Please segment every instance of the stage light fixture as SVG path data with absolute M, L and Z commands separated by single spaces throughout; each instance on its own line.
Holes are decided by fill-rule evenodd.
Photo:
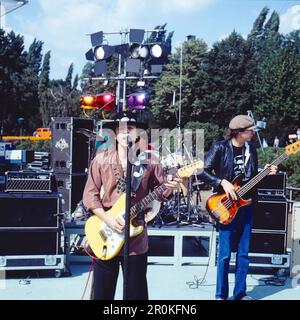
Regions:
M 85 110 L 90 110 L 98 108 L 95 105 L 95 97 L 91 94 L 85 94 L 80 97 L 80 100 L 81 108 Z
M 90 35 L 91 41 L 91 43 L 93 47 L 98 46 L 100 46 L 102 44 L 103 40 L 103 32 L 101 31 L 94 33 Z
M 139 53 L 140 45 L 136 43 L 134 43 L 130 46 L 129 51 L 129 56 L 134 59 L 135 59 L 139 58 L 140 52 Z
M 95 60 L 94 57 L 94 53 L 93 49 L 90 49 L 85 55 L 87 60 L 90 61 L 94 61 Z
M 95 106 L 99 109 L 101 109 L 105 111 L 110 111 L 114 109 L 115 107 L 115 95 L 110 92 L 106 91 L 102 93 L 95 96 Z
M 130 46 L 129 50 L 129 54 L 130 58 L 135 59 L 140 59 L 144 60 L 148 58 L 150 53 L 150 50 L 148 45 L 142 45 L 135 43 L 134 43 Z
M 139 49 L 139 54 L 140 58 L 145 59 L 147 59 L 149 56 L 149 47 L 146 45 L 142 45 Z
M 105 56 L 105 52 L 103 47 L 101 46 L 96 48 L 95 49 L 95 58 L 98 60 L 103 60 Z
M 105 60 L 109 58 L 113 55 L 115 48 L 114 46 L 104 45 L 100 46 L 95 47 L 94 52 L 95 57 L 97 61 L 100 60 Z
M 119 54 L 123 57 L 126 58 L 128 57 L 129 47 L 130 49 L 128 42 L 127 44 L 117 45 L 115 47 L 115 53 Z
M 149 102 L 149 94 L 144 90 L 140 90 L 138 91 L 133 93 L 127 96 L 127 108 L 130 110 L 138 110 L 145 109 Z
M 141 29 L 130 29 L 129 34 L 129 41 L 132 43 L 136 43 L 140 44 L 142 43 L 144 38 L 145 30 Z
M 159 44 L 156 44 L 152 46 L 150 50 L 150 53 L 153 58 L 158 58 L 162 57 L 163 53 L 162 45 L 161 47 Z

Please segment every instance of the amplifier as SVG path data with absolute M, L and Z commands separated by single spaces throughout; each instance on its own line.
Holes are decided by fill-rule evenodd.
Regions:
M 55 179 L 57 188 L 57 192 L 61 193 L 62 201 L 62 212 L 72 213 L 75 209 L 79 201 L 82 200 L 83 193 L 87 177 L 87 174 L 71 174 L 73 175 L 65 174 L 56 174 Z
M 286 184 L 286 173 L 281 172 L 274 175 L 268 175 L 257 184 L 257 190 L 258 196 L 283 196 L 285 192 Z
M 6 174 L 6 185 L 5 192 L 24 192 L 28 191 L 33 192 L 31 191 L 40 192 L 52 192 L 52 181 L 53 183 L 52 173 L 48 172 L 23 171 L 8 171 L 4 174 Z
M 30 230 L 51 229 L 56 230 L 60 228 L 60 225 L 61 199 L 58 193 L 38 193 L 34 192 L 30 193 L 28 192 L 24 193 L 20 192 L 12 193 L 0 193 L 0 206 L 1 210 L 0 219 L 0 231 L 7 230 L 23 230 L 25 229 Z
M 40 255 L 44 254 L 49 255 L 54 255 L 62 253 L 63 249 L 61 246 L 61 235 L 59 231 L 49 230 L 41 230 L 37 231 L 21 230 L 14 231 L 8 230 L 0 230 L 0 240 L 2 244 L 6 243 L 0 247 L 0 256 L 28 255 Z
M 90 142 L 88 137 L 81 133 L 81 129 L 86 129 L 92 132 L 93 130 L 94 124 L 92 119 L 88 119 L 73 117 L 53 117 L 51 124 L 52 139 L 51 158 L 51 166 L 55 173 L 56 174 L 74 174 L 85 173 L 89 167 L 90 151 Z
M 286 233 L 271 233 L 257 232 L 253 232 L 251 235 L 250 252 L 253 253 L 257 253 L 278 254 L 285 254 L 286 252 L 286 244 L 287 240 L 286 237 Z
M 253 207 L 253 229 L 257 229 L 261 230 L 279 232 L 283 232 L 287 231 L 288 217 L 288 206 L 287 202 L 284 198 L 280 198 L 279 202 L 274 200 L 270 201 L 263 200 L 265 201 L 258 200 Z

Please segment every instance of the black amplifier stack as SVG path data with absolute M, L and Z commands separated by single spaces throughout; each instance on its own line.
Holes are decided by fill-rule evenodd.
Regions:
M 252 262 L 259 261 L 259 255 L 269 255 L 270 258 L 269 265 L 287 265 L 288 260 L 285 256 L 287 252 L 288 213 L 288 204 L 285 196 L 286 178 L 286 173 L 278 173 L 278 174 L 265 177 L 257 186 L 257 200 L 254 205 L 254 210 L 252 234 L 250 249 L 251 253 L 257 254 L 256 260 L 253 256 Z
M 42 270 L 44 269 L 56 271 L 55 275 L 58 276 L 65 270 L 65 253 L 62 232 L 61 197 L 57 192 L 53 192 L 52 187 L 53 181 L 51 173 L 44 173 L 21 171 L 11 171 L 6 173 L 6 185 L 5 192 L 0 192 L 0 206 L 1 210 L 0 219 L 0 268 L 7 270 Z
M 55 177 L 57 190 L 62 196 L 62 211 L 66 213 L 70 213 L 74 211 L 78 203 L 82 198 L 83 191 L 87 176 L 87 171 L 89 166 L 91 150 L 91 142 L 88 136 L 82 133 L 82 129 L 93 132 L 93 120 L 73 117 L 53 117 L 51 124 L 52 139 L 51 162 L 51 166 Z

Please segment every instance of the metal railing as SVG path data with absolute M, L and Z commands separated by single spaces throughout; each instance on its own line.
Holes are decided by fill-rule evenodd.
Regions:
M 298 200 L 293 200 L 294 192 L 295 191 L 296 191 L 300 192 L 300 188 L 289 186 L 287 187 L 286 188 L 286 193 L 288 196 L 289 212 L 292 212 L 293 207 L 293 203 L 300 201 Z

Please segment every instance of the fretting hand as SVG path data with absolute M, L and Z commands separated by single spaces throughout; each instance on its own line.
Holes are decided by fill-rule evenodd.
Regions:
M 278 169 L 278 167 L 274 165 L 268 164 L 266 164 L 264 168 L 265 169 L 269 167 L 270 167 L 270 173 L 267 175 L 275 175 L 277 173 Z
M 182 179 L 171 176 L 173 175 L 168 175 L 167 178 L 167 183 L 166 181 L 165 185 L 169 190 L 174 191 L 174 190 L 179 188 L 180 186 L 181 181 L 182 183 Z

